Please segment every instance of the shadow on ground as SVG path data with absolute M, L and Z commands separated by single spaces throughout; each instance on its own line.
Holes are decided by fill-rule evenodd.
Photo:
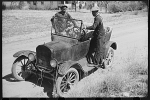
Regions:
M 43 81 L 39 80 L 38 82 L 38 78 L 34 73 L 31 77 L 26 80 L 27 81 L 35 84 L 36 85 L 44 88 L 43 91 L 45 94 L 46 92 L 48 97 L 52 97 L 53 88 L 53 84 L 49 82 L 51 81 L 47 80 L 49 79 L 43 78 Z
M 30 78 L 26 79 L 25 81 L 31 82 L 32 83 L 36 85 L 34 86 L 39 86 L 44 88 L 43 91 L 43 92 L 47 94 L 48 97 L 52 98 L 53 85 L 50 83 L 48 79 L 43 78 L 42 84 L 40 80 L 38 82 L 38 77 L 36 75 L 32 74 Z M 20 82 L 14 78 L 12 74 L 9 74 L 1 78 L 4 79 L 9 82 Z
M 18 80 L 15 80 L 15 79 L 12 74 L 9 74 L 1 78 L 4 79 L 7 81 L 12 82 L 18 82 Z

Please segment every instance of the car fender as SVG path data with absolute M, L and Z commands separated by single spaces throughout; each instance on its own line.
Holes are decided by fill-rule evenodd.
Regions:
M 84 70 L 83 70 L 81 65 L 78 63 L 74 61 L 68 61 L 64 63 L 59 66 L 58 73 L 61 75 L 65 75 L 66 73 L 69 69 L 70 68 L 75 68 L 79 73 L 80 79 L 83 78 L 84 74 Z
M 15 57 L 19 57 L 23 55 L 27 57 L 28 57 L 29 52 L 30 53 L 34 53 L 32 54 L 36 55 L 36 52 L 28 50 L 22 50 L 17 52 L 12 56 Z
M 106 57 L 106 55 L 110 46 L 111 47 L 115 50 L 117 49 L 117 45 L 116 42 L 111 41 L 107 41 L 109 42 L 106 42 L 104 46 L 105 50 L 104 55 L 104 60 Z

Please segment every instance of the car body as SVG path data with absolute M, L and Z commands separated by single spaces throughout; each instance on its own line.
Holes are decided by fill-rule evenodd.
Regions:
M 72 23 L 64 18 L 60 18 L 61 20 L 65 20 L 67 24 L 63 25 L 65 22 L 61 22 L 58 17 L 57 19 L 56 17 L 52 23 L 51 40 L 51 41 L 47 43 L 41 44 L 36 47 L 36 53 L 35 51 L 25 50 L 19 51 L 12 56 L 17 58 L 16 59 L 13 64 L 12 69 L 12 73 L 15 78 L 19 80 L 24 80 L 30 77 L 31 73 L 38 75 L 40 79 L 45 78 L 47 78 L 54 88 L 53 91 L 55 95 L 56 94 L 62 97 L 64 97 L 68 92 L 71 88 L 71 86 L 75 85 L 76 83 L 85 77 L 96 71 L 96 70 L 101 67 L 93 66 L 87 66 L 86 56 L 90 47 L 90 43 L 91 39 L 89 38 L 88 40 L 84 41 L 80 41 L 80 38 L 89 32 L 83 28 L 83 21 L 81 20 L 71 19 L 77 22 L 79 27 L 75 28 L 72 21 Z M 108 33 L 107 31 L 104 37 L 105 39 L 105 46 L 104 44 L 105 52 L 104 51 L 105 58 L 105 62 L 108 62 L 108 58 L 111 57 L 110 59 L 113 60 L 114 55 L 114 51 L 112 51 L 117 49 L 117 45 L 116 42 L 110 41 L 109 42 L 112 30 L 108 27 L 107 26 Z M 18 64 L 21 63 L 20 72 L 17 72 Z M 65 81 L 65 83 L 64 88 L 61 87 L 63 81 Z M 112 65 L 112 61 L 106 67 L 110 66 Z M 109 52 L 112 52 L 112 57 L 110 56 Z M 73 28 L 67 29 L 70 25 Z M 70 81 L 67 80 L 69 79 Z

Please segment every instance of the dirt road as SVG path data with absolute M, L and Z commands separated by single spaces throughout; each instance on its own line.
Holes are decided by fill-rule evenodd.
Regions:
M 42 44 L 45 42 L 47 42 L 51 41 L 50 36 L 49 34 L 48 36 L 32 39 L 25 40 L 16 42 L 7 43 L 3 43 L 2 46 L 2 77 L 3 77 L 2 81 L 3 93 L 3 97 L 48 97 L 46 92 L 44 88 L 39 86 L 34 86 L 32 83 L 27 81 L 23 82 L 24 81 L 19 82 L 13 81 L 13 79 L 11 75 L 11 69 L 13 62 L 16 59 L 12 57 L 14 53 L 20 50 L 31 50 L 35 51 L 37 45 Z M 115 71 L 121 67 L 116 66 L 119 64 L 123 61 L 123 59 L 127 58 L 128 56 L 135 55 L 138 60 L 140 60 L 144 57 L 148 55 L 148 21 L 147 17 L 144 17 L 139 19 L 139 18 L 128 21 L 121 22 L 121 23 L 117 25 L 113 25 L 113 31 L 111 39 L 111 41 L 115 41 L 117 44 L 117 51 L 115 51 L 115 58 L 113 66 Z

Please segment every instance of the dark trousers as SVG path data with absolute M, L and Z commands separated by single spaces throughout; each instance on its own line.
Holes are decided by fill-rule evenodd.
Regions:
M 95 63 L 97 64 L 101 64 L 102 60 L 103 60 L 104 50 L 104 44 L 103 37 L 96 39 L 96 48 L 94 57 L 95 59 Z
M 92 30 L 91 32 L 90 32 L 84 36 L 83 40 L 87 40 L 87 39 L 91 38 L 90 47 L 88 53 L 86 57 L 88 62 L 89 63 L 93 62 L 95 64 L 100 64 L 103 59 L 104 50 L 104 46 L 102 45 L 104 45 L 103 36 L 99 37 L 92 35 L 94 34 Z

